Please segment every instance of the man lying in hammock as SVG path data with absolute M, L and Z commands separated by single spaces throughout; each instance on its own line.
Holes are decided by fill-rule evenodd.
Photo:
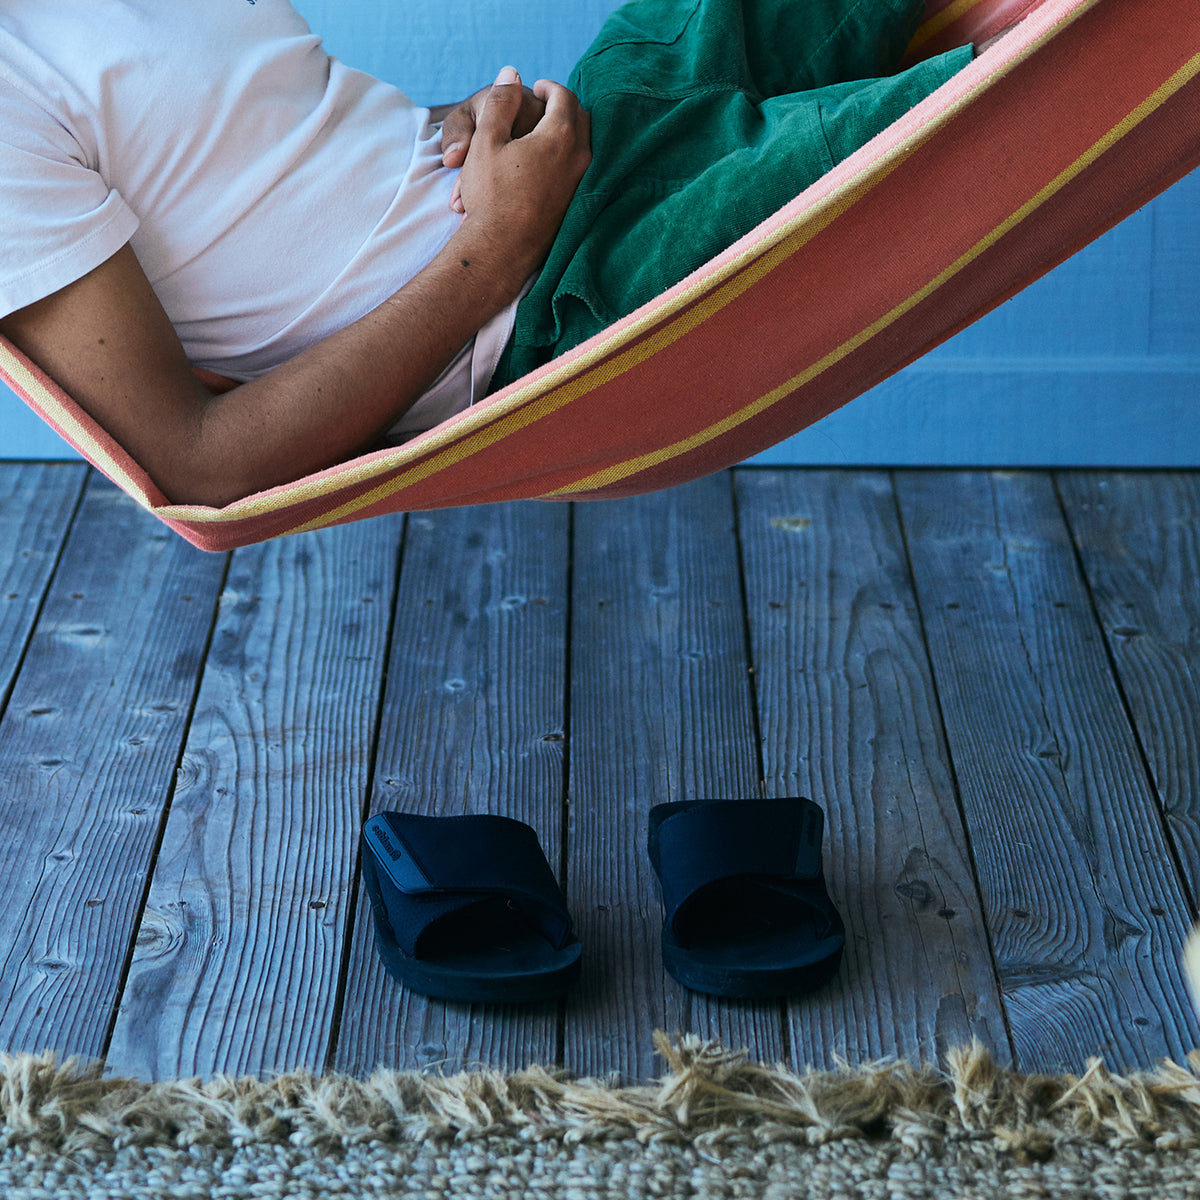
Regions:
M 0 330 L 54 378 L 136 459 L 172 501 L 218 505 L 337 463 L 381 439 L 428 428 L 630 312 L 728 246 L 960 69 L 973 55 L 969 46 L 895 74 L 924 8 L 921 0 L 635 0 L 613 14 L 565 87 L 545 80 L 524 89 L 511 68 L 462 104 L 431 110 L 413 105 L 400 91 L 330 59 L 287 0 L 4 0 L 0 27 Z M 194 365 L 236 381 L 217 397 L 195 379 Z

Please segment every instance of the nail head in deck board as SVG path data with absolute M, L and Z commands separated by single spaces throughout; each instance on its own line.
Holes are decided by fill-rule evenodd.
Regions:
M 563 505 L 512 503 L 413 515 L 409 517 L 370 807 L 433 815 L 491 812 L 524 821 L 534 828 L 553 868 L 561 863 L 569 509 Z M 455 1071 L 482 1064 L 510 1069 L 554 1061 L 557 1053 L 557 1006 L 471 1007 L 434 1001 L 401 988 L 382 967 L 375 949 L 370 905 L 360 884 L 348 982 L 334 1068 L 361 1074 L 378 1066 Z
M 381 518 L 238 550 L 233 557 L 174 797 L 107 1061 L 111 1071 L 143 1078 L 228 1074 L 271 1074 L 296 1068 L 323 1069 L 330 1042 L 373 739 L 400 527 L 399 518 Z
M 855 1062 L 891 1056 L 934 1061 L 939 1052 L 977 1037 L 1004 1061 L 1012 1057 L 965 831 L 959 811 L 889 477 L 882 473 L 742 471 L 737 476 L 738 506 L 768 794 L 809 796 L 827 812 L 824 864 L 830 891 L 848 927 L 842 970 L 830 985 L 790 1006 L 792 1063 L 832 1069 L 836 1056 Z
M 0 728 L 0 781 L 6 801 L 0 809 L 0 838 L 22 852 L 0 857 L 0 887 L 13 900 L 0 914 L 0 961 L 4 961 L 4 991 L 0 998 L 0 1045 L 11 1051 L 53 1048 L 64 1054 L 99 1057 L 118 996 L 121 971 L 134 931 L 163 807 L 167 801 L 225 560 L 196 550 L 173 535 L 160 536 L 161 525 L 96 475 L 91 478 Z
M 81 464 L 4 463 L 0 465 L 0 655 L 0 707 L 7 698 L 42 599 L 51 578 L 88 470 Z
M 724 474 L 639 499 L 577 504 L 574 554 L 571 704 L 569 870 L 586 952 L 583 980 L 567 1009 L 565 1066 L 576 1073 L 656 1077 L 662 1066 L 652 1057 L 651 1034 L 656 1027 L 713 1036 L 774 1062 L 784 1055 L 778 1004 L 724 1004 L 685 990 L 664 974 L 660 958 L 661 905 L 646 851 L 647 817 L 652 804 L 675 799 L 757 797 L 760 788 L 729 477 Z
M 1198 1044 L 1195 1018 L 1184 996 L 1177 954 L 1189 917 L 1141 761 L 1114 683 L 1049 476 L 1016 473 L 910 473 L 896 477 L 955 772 L 959 782 L 1019 1062 L 1023 1070 L 1082 1069 L 1088 1056 L 1102 1053 L 1116 1070 L 1149 1066 L 1162 1055 L 1180 1057 Z M 1150 917 L 1150 905 L 1162 906 L 1166 916 Z
M 1172 838 L 1194 902 L 1200 897 L 1200 477 L 1185 473 L 1151 475 L 1075 472 L 1058 475 L 1058 483 L 1092 594 L 1149 765 Z

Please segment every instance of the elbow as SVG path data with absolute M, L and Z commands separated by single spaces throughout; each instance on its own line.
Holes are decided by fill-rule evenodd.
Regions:
M 252 455 L 230 453 L 212 440 L 199 437 L 185 437 L 180 439 L 147 470 L 153 482 L 169 505 L 222 509 L 261 490 L 263 486 L 255 477 Z
M 200 507 L 222 509 L 254 493 L 255 489 L 242 488 L 218 477 L 183 481 L 170 480 L 165 487 L 161 484 L 157 484 L 169 504 L 173 506 Z
M 206 451 L 195 445 L 192 452 L 175 458 L 152 475 L 153 480 L 169 504 L 177 506 L 193 506 L 221 509 L 263 490 L 267 486 L 255 470 L 253 461 L 219 452 Z
M 196 401 L 177 416 L 169 437 L 165 435 L 157 442 L 157 460 L 149 474 L 169 505 L 222 509 L 287 479 L 280 477 L 278 444 L 260 426 L 262 422 L 248 422 L 252 397 L 231 399 L 232 391 L 219 395 L 197 393 Z

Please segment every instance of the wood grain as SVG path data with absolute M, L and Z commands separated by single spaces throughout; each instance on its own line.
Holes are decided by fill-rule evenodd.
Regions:
M 913 473 L 896 477 L 938 689 L 1020 1066 L 1025 1070 L 1082 1069 L 1089 1055 L 1101 1054 L 1117 1069 L 1149 1066 L 1161 1055 L 1181 1056 L 1198 1044 L 1195 1018 L 1182 996 L 1176 951 L 1190 919 L 1141 759 L 1109 668 L 1099 631 L 1048 476 L 1007 473 Z
M 1146 475 L 1081 472 L 1058 475 L 1058 484 L 1111 656 L 1153 778 L 1157 795 L 1194 905 L 1200 897 L 1200 479 L 1190 474 L 1169 473 Z
M 659 939 L 663 914 L 645 850 L 649 807 L 670 800 L 756 796 L 761 789 L 746 652 L 745 627 L 728 476 L 716 476 L 672 491 L 630 500 L 576 506 L 572 641 L 569 876 L 574 882 L 587 958 L 579 993 L 567 1007 L 565 1063 L 572 1071 L 648 1078 L 660 1073 L 650 1047 L 653 1029 L 688 1030 L 777 1061 L 784 1053 L 778 1005 L 722 1003 L 683 989 L 663 972 Z
M 82 464 L 30 464 L 5 464 L 0 471 L 0 712 L 6 703 L 28 639 L 52 577 L 88 471 Z
M 767 788 L 772 795 L 807 795 L 822 805 L 827 815 L 825 865 L 831 893 L 848 926 L 847 948 L 841 972 L 830 986 L 789 1006 L 792 1053 L 795 1064 L 832 1068 L 837 1058 L 855 1062 L 889 1056 L 935 1060 L 944 1049 L 978 1038 L 1004 1061 L 1011 1057 L 992 957 L 953 781 L 891 486 L 886 473 L 741 472 L 737 489 Z
M 0 883 L 11 902 L 0 911 L 3 983 L 0 989 L 0 1045 L 12 1050 L 52 1048 L 90 1058 L 103 1055 L 186 728 L 225 562 L 192 549 L 97 476 L 92 478 L 66 545 L 0 728 L 0 837 L 15 850 L 0 857 Z M 173 1035 L 153 1021 L 140 1032 L 146 1042 Z
M 728 475 L 632 502 L 484 507 L 408 518 L 371 521 L 219 557 L 197 553 L 97 477 L 68 468 L 0 464 L 0 666 L 11 690 L 0 720 L 0 886 L 0 1047 L 108 1056 L 112 1072 L 153 1075 L 389 1065 L 430 1069 L 556 1061 L 589 1074 L 657 1075 L 652 1029 L 700 1033 L 797 1066 L 889 1052 L 926 1057 L 974 1032 L 1005 1053 L 976 906 L 981 901 L 1019 1068 L 1079 1070 L 1097 1052 L 1123 1070 L 1200 1044 L 1177 958 L 1198 889 L 1196 683 L 1200 484 L 1192 473 L 897 473 L 782 471 Z M 371 807 L 502 812 L 533 823 L 564 879 L 585 943 L 586 977 L 560 1008 L 458 1008 L 410 998 L 381 970 L 358 882 L 358 830 Z M 661 907 L 645 851 L 646 811 L 659 799 L 756 794 L 807 791 L 827 809 L 828 877 L 853 939 L 839 979 L 788 1009 L 711 1003 L 677 988 L 658 962 Z
M 399 522 L 384 518 L 238 550 L 233 558 L 176 790 L 108 1057 L 110 1068 L 141 1077 L 282 1072 L 299 1067 L 323 1070 L 330 1042 L 351 897 L 358 835 L 366 793 L 395 571 Z
M 509 504 L 410 516 L 397 602 L 371 811 L 389 809 L 428 815 L 494 812 L 532 825 L 553 867 L 561 865 L 565 735 L 564 694 L 567 617 L 568 509 L 560 505 Z M 360 890 L 343 1017 L 334 1062 L 338 1069 L 362 1072 L 379 1065 L 455 1071 L 483 1063 L 513 1068 L 557 1058 L 557 1005 L 472 1007 L 431 1000 L 402 988 L 384 970 L 375 951 L 369 902 Z

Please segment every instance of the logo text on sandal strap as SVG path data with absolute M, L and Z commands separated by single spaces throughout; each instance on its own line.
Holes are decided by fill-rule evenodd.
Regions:
M 373 831 L 378 842 L 395 862 L 403 858 L 403 851 L 393 843 L 384 830 L 377 825 Z

